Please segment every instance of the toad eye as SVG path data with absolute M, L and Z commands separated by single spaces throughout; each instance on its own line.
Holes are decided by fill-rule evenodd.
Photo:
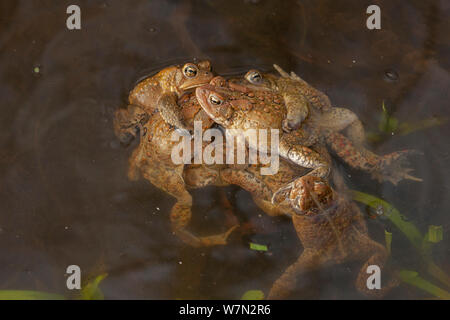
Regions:
M 186 64 L 183 69 L 183 73 L 186 77 L 190 78 L 194 78 L 197 74 L 198 73 L 198 69 L 195 65 L 191 64 Z
M 253 84 L 260 84 L 262 81 L 262 76 L 259 72 L 255 70 L 252 70 L 248 72 L 245 77 L 247 81 L 248 81 Z
M 212 104 L 217 106 L 221 105 L 223 101 L 221 100 L 223 99 L 221 99 L 216 96 L 212 94 L 212 95 L 209 96 L 209 100 L 211 103 Z

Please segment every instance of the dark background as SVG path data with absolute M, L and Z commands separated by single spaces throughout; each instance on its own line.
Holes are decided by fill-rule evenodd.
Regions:
M 433 116 L 447 116 L 449 108 L 450 5 L 448 1 L 363 1 L 359 0 L 271 1 L 267 0 L 171 1 L 0 1 L 0 289 L 25 289 L 69 293 L 65 288 L 65 269 L 70 264 L 80 265 L 83 275 L 109 272 L 101 286 L 106 298 L 182 299 L 213 298 L 236 299 L 249 289 L 268 290 L 274 280 L 302 251 L 289 220 L 268 218 L 255 206 L 247 193 L 236 188 L 225 188 L 241 221 L 249 222 L 255 232 L 246 235 L 234 234 L 228 246 L 208 249 L 189 249 L 171 234 L 168 215 L 173 199 L 145 181 L 131 182 L 126 178 L 127 159 L 134 146 L 122 147 L 115 139 L 112 128 L 112 112 L 125 103 L 127 94 L 138 79 L 165 66 L 198 58 L 209 58 L 216 73 L 226 75 L 242 73 L 251 68 L 270 70 L 273 63 L 295 71 L 311 84 L 327 93 L 334 105 L 348 107 L 357 113 L 369 131 L 377 130 L 383 99 L 391 113 L 401 121 L 416 121 Z M 391 136 L 369 147 L 380 154 L 410 147 L 424 152 L 424 156 L 412 158 L 412 165 L 424 182 L 401 182 L 398 187 L 374 182 L 366 175 L 341 167 L 351 187 L 383 198 L 394 205 L 425 233 L 429 224 L 444 225 L 444 240 L 434 248 L 435 261 L 445 270 L 449 270 L 449 140 L 450 126 L 444 125 L 402 136 Z M 334 268 L 303 278 L 293 298 L 363 298 L 354 289 L 353 282 L 361 263 Z M 217 187 L 194 192 L 195 201 L 193 229 L 201 235 L 223 230 L 224 209 L 220 204 Z M 401 233 L 384 220 L 369 220 L 370 234 L 382 243 L 386 227 L 393 232 L 393 255 L 400 264 L 412 269 L 418 268 L 417 256 Z M 71 3 L 81 6 L 82 30 L 72 32 L 66 28 L 66 9 Z M 366 7 L 374 3 L 381 7 L 382 29 L 371 31 L 366 28 Z M 404 284 L 386 298 L 419 298 L 428 296 Z M 248 248 L 248 241 L 269 245 L 269 253 L 254 252 Z

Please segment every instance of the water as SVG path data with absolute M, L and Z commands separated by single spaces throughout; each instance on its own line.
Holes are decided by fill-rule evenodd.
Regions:
M 232 236 L 228 246 L 202 249 L 188 248 L 171 234 L 168 215 L 173 199 L 145 181 L 131 182 L 126 178 L 127 159 L 134 145 L 124 149 L 117 142 L 112 131 L 112 111 L 125 103 L 127 94 L 139 78 L 169 64 L 197 58 L 210 58 L 216 73 L 225 75 L 243 72 L 251 68 L 270 70 L 272 62 L 297 72 L 310 83 L 328 94 L 334 105 L 348 107 L 357 113 L 369 131 L 376 131 L 383 99 L 388 110 L 401 121 L 415 121 L 434 116 L 447 116 L 450 60 L 448 24 L 450 7 L 447 1 L 377 1 L 382 9 L 382 30 L 370 31 L 365 28 L 366 3 L 359 1 L 191 1 L 99 1 L 94 4 L 79 0 L 82 13 L 82 31 L 68 31 L 65 26 L 67 1 L 2 1 L 0 5 L 0 92 L 2 98 L 0 124 L 0 289 L 29 289 L 70 294 L 65 285 L 65 269 L 70 264 L 80 265 L 84 275 L 109 272 L 101 286 L 106 298 L 172 299 L 177 298 L 238 298 L 249 289 L 268 290 L 274 280 L 303 250 L 288 219 L 268 217 L 254 205 L 247 193 L 234 187 L 225 189 L 241 222 L 249 222 L 253 228 L 250 234 Z M 394 205 L 424 232 L 430 224 L 444 226 L 444 240 L 435 246 L 433 257 L 443 270 L 449 270 L 449 168 L 450 126 L 446 124 L 403 136 L 395 135 L 369 147 L 380 154 L 406 148 L 421 150 L 425 155 L 412 158 L 412 165 L 423 182 L 402 182 L 396 187 L 371 181 L 368 176 L 341 166 L 351 187 L 383 198 Z M 323 270 L 302 280 L 292 298 L 364 298 L 353 288 L 353 280 L 361 264 L 348 264 Z M 205 234 L 223 229 L 225 210 L 220 201 L 220 189 L 211 187 L 194 193 L 195 206 L 192 230 Z M 386 227 L 393 232 L 393 254 L 399 264 L 414 269 L 419 267 L 416 254 L 402 234 L 384 219 L 368 220 L 371 236 L 382 243 Z M 428 298 L 427 293 L 403 284 L 385 298 Z M 269 245 L 269 253 L 254 252 L 248 248 L 248 241 Z

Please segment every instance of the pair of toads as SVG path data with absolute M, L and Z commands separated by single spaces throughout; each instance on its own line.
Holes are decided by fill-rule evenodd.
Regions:
M 129 96 L 129 106 L 116 111 L 114 122 L 115 134 L 123 144 L 140 135 L 140 143 L 130 156 L 128 176 L 133 180 L 143 177 L 175 198 L 176 202 L 169 213 L 174 233 L 187 244 L 194 246 L 226 245 L 227 238 L 237 225 L 223 233 L 209 236 L 198 236 L 186 230 L 191 218 L 192 197 L 188 190 L 212 185 L 220 186 L 237 185 L 250 192 L 256 204 L 269 215 L 285 215 L 291 218 L 304 250 L 300 257 L 276 280 L 267 298 L 286 298 L 295 287 L 296 280 L 299 275 L 323 266 L 354 260 L 366 261 L 356 278 L 356 286 L 359 291 L 372 296 L 382 296 L 398 283 L 394 277 L 385 282 L 380 290 L 369 290 L 367 284 L 367 266 L 376 264 L 382 269 L 388 258 L 386 248 L 369 237 L 363 216 L 356 205 L 350 201 L 344 192 L 337 192 L 329 179 L 331 169 L 330 150 L 351 167 L 365 171 L 378 181 L 389 181 L 396 184 L 402 179 L 421 180 L 410 175 L 411 169 L 403 167 L 411 150 L 398 151 L 381 157 L 364 148 L 365 137 L 363 125 L 355 114 L 348 109 L 333 107 L 326 95 L 308 84 L 293 72 L 289 74 L 274 64 L 280 75 L 265 74 L 251 69 L 245 76 L 227 79 L 213 75 L 209 61 L 171 66 L 137 84 Z M 170 138 L 175 130 L 190 136 L 196 121 L 200 121 L 202 132 L 216 126 L 231 136 L 239 129 L 244 132 L 256 129 L 279 129 L 279 148 L 273 149 L 281 159 L 278 172 L 272 175 L 262 175 L 260 169 L 267 164 L 248 162 L 228 164 L 180 164 L 172 162 L 172 151 L 180 143 Z M 256 140 L 245 138 L 239 142 L 245 145 L 247 152 L 261 147 Z M 201 142 L 203 149 L 208 148 L 206 142 Z M 337 178 L 335 185 L 342 185 Z

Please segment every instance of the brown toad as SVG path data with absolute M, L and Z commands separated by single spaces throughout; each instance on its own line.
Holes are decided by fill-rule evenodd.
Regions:
M 302 118 L 301 127 L 290 134 L 283 134 L 284 145 L 294 144 L 303 148 L 309 147 L 321 140 L 325 141 L 331 149 L 353 167 L 371 173 L 372 177 L 381 182 L 385 180 L 396 184 L 403 179 L 422 181 L 420 179 L 410 175 L 411 169 L 403 167 L 407 162 L 407 156 L 418 152 L 411 150 L 405 150 L 381 156 L 376 155 L 365 147 L 365 134 L 363 125 L 355 113 L 348 109 L 332 107 L 327 96 L 309 85 L 294 73 L 288 74 L 275 64 L 274 66 L 281 74 L 281 78 L 268 74 L 263 74 L 256 70 L 250 70 L 245 76 L 245 82 L 242 78 L 230 79 L 230 86 L 240 92 L 244 99 L 236 98 L 237 92 L 227 96 L 229 100 L 235 100 L 233 108 L 229 108 L 230 104 L 216 106 L 213 101 L 206 101 L 202 106 L 209 102 L 208 114 L 218 123 L 220 119 L 226 128 L 234 128 L 242 125 L 244 118 L 244 125 L 249 122 L 253 122 L 251 126 L 260 128 L 280 126 L 276 114 L 269 108 L 264 109 L 268 114 L 261 113 L 266 117 L 266 122 L 260 121 L 261 115 L 248 112 L 248 104 L 244 100 L 242 111 L 235 113 L 237 103 L 248 98 L 244 95 L 257 95 L 265 97 L 272 97 L 273 101 L 281 101 L 286 105 L 285 117 L 282 121 L 282 126 L 285 130 L 286 121 L 291 122 L 292 118 L 299 120 L 298 115 L 307 113 L 306 118 Z M 209 86 L 210 92 L 216 90 L 220 95 L 224 90 L 220 88 L 213 88 Z M 222 120 L 228 116 L 238 125 Z M 303 163 L 315 155 L 299 158 Z M 322 166 L 315 158 L 312 166 Z M 319 175 L 324 172 L 326 167 L 321 167 L 319 171 Z M 235 121 L 232 117 L 237 117 L 239 121 Z M 255 124 L 253 118 L 259 121 Z M 270 101 L 265 105 L 272 105 Z M 197 91 L 203 90 L 200 86 Z M 302 150 L 296 154 L 302 154 Z M 233 116 L 229 115 L 234 111 Z
M 263 90 L 269 90 L 281 94 L 286 105 L 287 112 L 286 117 L 283 121 L 283 129 L 287 132 L 298 128 L 308 115 L 310 106 L 320 110 L 327 110 L 331 109 L 331 104 L 328 97 L 323 93 L 311 86 L 292 72 L 290 76 L 278 66 L 274 65 L 275 69 L 280 73 L 281 78 L 270 74 L 263 74 L 257 70 L 253 69 L 248 71 L 244 77 L 250 84 Z
M 245 170 L 233 170 L 227 169 L 222 172 L 222 178 L 241 187 L 250 192 L 256 204 L 269 215 L 287 215 L 291 217 L 295 229 L 303 247 L 303 251 L 297 261 L 287 268 L 272 286 L 268 295 L 268 299 L 286 299 L 295 288 L 298 278 L 321 268 L 353 261 L 360 261 L 364 262 L 355 280 L 356 289 L 366 295 L 377 298 L 381 298 L 400 282 L 393 277 L 384 283 L 380 289 L 368 289 L 367 282 L 369 275 L 367 271 L 368 265 L 377 265 L 385 275 L 385 269 L 389 256 L 386 248 L 369 237 L 365 220 L 357 205 L 348 199 L 344 193 L 336 193 L 325 180 L 312 176 L 307 176 L 303 179 L 297 179 L 287 200 L 280 204 L 274 205 L 266 195 L 276 191 L 288 181 L 293 180 L 299 173 L 298 168 L 282 160 L 280 164 L 280 171 L 272 176 L 262 176 L 255 166 L 251 166 Z
M 296 207 L 301 209 L 291 217 L 298 236 L 303 246 L 303 251 L 297 261 L 287 268 L 281 276 L 275 281 L 268 295 L 268 299 L 285 299 L 296 286 L 297 278 L 320 268 L 350 261 L 365 261 L 356 278 L 355 285 L 358 291 L 369 296 L 380 298 L 393 288 L 399 284 L 398 278 L 392 277 L 382 285 L 380 289 L 368 289 L 367 282 L 369 275 L 367 271 L 369 266 L 376 265 L 382 270 L 385 268 L 389 255 L 385 247 L 370 238 L 364 218 L 358 207 L 344 196 L 336 192 L 324 181 L 316 177 L 309 176 L 299 181 L 294 187 L 290 200 L 297 203 Z
M 241 144 L 247 144 L 250 149 L 256 149 L 265 153 L 276 153 L 282 157 L 291 161 L 300 166 L 313 169 L 310 174 L 323 177 L 327 176 L 329 169 L 329 164 L 321 155 L 304 145 L 305 137 L 302 130 L 285 133 L 281 132 L 282 122 L 286 116 L 286 109 L 281 96 L 275 93 L 264 90 L 255 90 L 229 82 L 229 86 L 214 86 L 210 84 L 196 88 L 196 97 L 203 109 L 215 122 L 224 127 L 229 135 L 236 137 Z M 272 144 L 273 140 L 273 134 L 281 134 L 277 146 Z M 261 129 L 266 130 L 261 133 Z
M 187 130 L 180 108 L 177 104 L 177 100 L 183 93 L 200 85 L 207 84 L 213 77 L 211 70 L 211 66 L 209 61 L 202 61 L 197 64 L 191 63 L 187 63 L 182 66 L 172 66 L 165 68 L 153 76 L 147 78 L 139 82 L 129 94 L 127 109 L 120 109 L 116 111 L 114 125 L 116 135 L 122 142 L 126 142 L 136 135 L 138 130 L 148 119 L 152 112 L 159 111 L 164 121 L 173 126 L 182 130 Z

